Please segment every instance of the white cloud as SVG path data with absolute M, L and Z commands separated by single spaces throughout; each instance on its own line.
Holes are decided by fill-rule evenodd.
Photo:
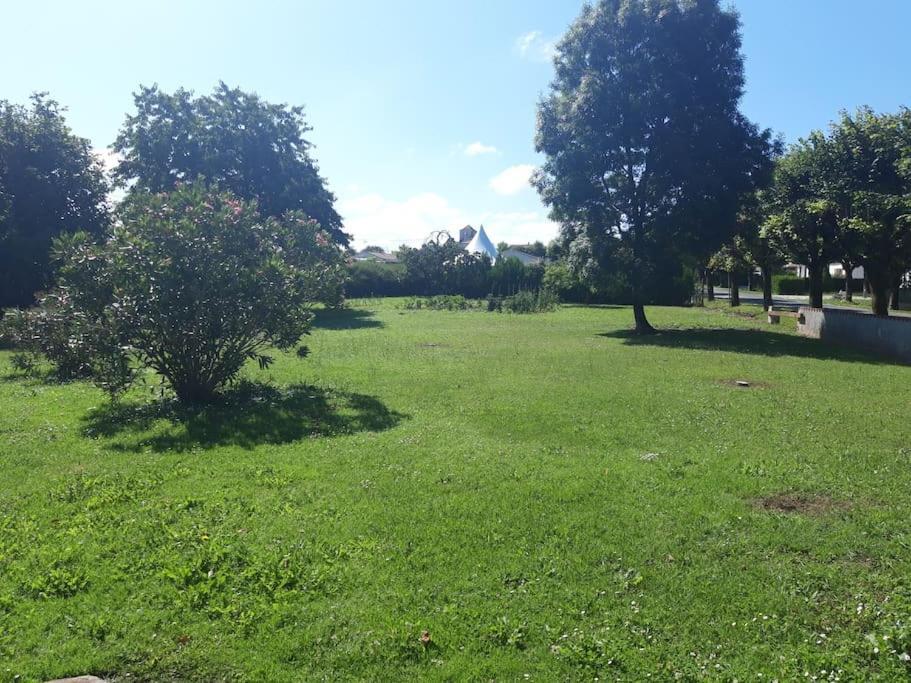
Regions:
M 419 246 L 433 231 L 445 229 L 455 232 L 469 221 L 464 213 L 449 204 L 446 199 L 435 193 L 428 192 L 412 196 L 400 201 L 388 199 L 377 193 L 369 193 L 338 201 L 338 209 L 343 218 L 346 231 L 352 234 L 356 245 L 376 244 L 392 250 L 400 245 Z
M 494 177 L 489 181 L 489 185 L 497 194 L 504 195 L 514 195 L 530 187 L 530 177 L 536 166 L 528 164 L 521 164 L 509 167 Z
M 535 30 L 527 33 L 517 38 L 515 42 L 515 49 L 519 56 L 530 61 L 543 62 L 549 62 L 554 56 L 556 51 L 555 42 L 552 40 L 545 39 L 541 31 Z
M 433 231 L 444 230 L 455 236 L 460 228 L 467 224 L 477 227 L 482 223 L 494 242 L 523 243 L 540 240 L 546 243 L 557 235 L 557 226 L 547 218 L 543 211 L 491 212 L 472 213 L 450 204 L 448 200 L 437 193 L 429 192 L 412 196 L 400 201 L 388 199 L 377 193 L 370 193 L 339 200 L 338 208 L 343 217 L 346 231 L 353 235 L 353 244 L 359 248 L 372 243 L 391 250 L 403 245 L 419 247 Z
M 469 157 L 473 157 L 488 154 L 494 154 L 498 151 L 496 147 L 484 144 L 479 141 L 473 142 L 465 146 L 464 150 L 464 154 Z

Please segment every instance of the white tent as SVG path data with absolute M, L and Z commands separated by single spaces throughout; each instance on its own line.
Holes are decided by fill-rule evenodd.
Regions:
M 482 225 L 464 250 L 470 253 L 485 254 L 491 259 L 491 262 L 496 262 L 498 251 L 487 235 Z

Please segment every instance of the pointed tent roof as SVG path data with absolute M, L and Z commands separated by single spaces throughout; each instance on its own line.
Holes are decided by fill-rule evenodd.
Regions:
M 469 243 L 464 249 L 470 253 L 487 254 L 493 263 L 497 260 L 498 253 L 497 249 L 487 235 L 483 225 L 482 225 Z

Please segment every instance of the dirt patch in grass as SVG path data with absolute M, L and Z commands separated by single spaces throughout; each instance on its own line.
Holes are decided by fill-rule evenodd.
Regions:
M 752 504 L 758 509 L 773 512 L 816 516 L 838 511 L 849 510 L 851 505 L 848 501 L 838 500 L 826 495 L 820 494 L 798 493 L 790 492 L 773 494 L 753 499 Z
M 718 383 L 724 386 L 731 387 L 737 389 L 768 388 L 769 384 L 767 382 L 750 380 L 748 379 L 741 378 L 737 379 L 726 379 L 718 380 Z

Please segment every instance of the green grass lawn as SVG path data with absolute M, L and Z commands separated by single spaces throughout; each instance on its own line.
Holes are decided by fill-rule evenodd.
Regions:
M 356 302 L 350 311 L 322 314 L 310 342 L 311 359 L 282 354 L 268 371 L 248 373 L 258 384 L 199 414 L 150 403 L 151 387 L 112 409 L 100 392 L 84 384 L 60 385 L 14 375 L 6 352 L 0 361 L 0 681 L 31 681 L 92 672 L 116 680 L 567 680 L 586 679 L 895 680 L 911 674 L 901 655 L 911 651 L 911 369 L 794 336 L 792 319 L 770 328 L 751 310 L 650 308 L 651 321 L 666 331 L 650 339 L 630 337 L 631 311 L 621 307 L 565 307 L 554 313 L 524 316 L 478 312 L 404 311 L 396 301 Z

